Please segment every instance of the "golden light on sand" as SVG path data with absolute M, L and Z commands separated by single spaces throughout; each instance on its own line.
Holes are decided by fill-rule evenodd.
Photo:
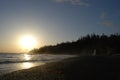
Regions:
M 26 36 L 21 37 L 19 41 L 20 45 L 24 50 L 28 50 L 28 51 L 34 48 L 35 48 L 36 44 L 36 41 L 34 37 L 29 35 L 24 35 Z

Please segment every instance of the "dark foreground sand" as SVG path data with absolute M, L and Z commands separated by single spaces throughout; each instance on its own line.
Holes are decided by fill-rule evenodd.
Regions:
M 29 69 L 23 70 L 18 71 L 7 74 L 0 77 L 0 80 L 120 80 L 120 57 L 106 57 L 100 56 L 94 57 L 96 56 L 92 57 L 88 56 L 89 57 L 81 57 L 66 59 L 62 61 L 58 62 L 54 62 L 50 63 L 40 66 Z

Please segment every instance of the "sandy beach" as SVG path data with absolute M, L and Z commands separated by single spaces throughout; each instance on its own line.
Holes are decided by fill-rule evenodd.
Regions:
M 0 80 L 119 80 L 120 78 L 120 61 L 119 57 L 111 57 L 95 56 L 91 56 L 86 57 L 81 57 L 65 59 L 63 60 L 58 62 L 54 62 L 48 63 L 44 65 L 35 67 L 28 69 L 21 70 L 17 71 L 4 75 L 3 74 L 0 78 Z

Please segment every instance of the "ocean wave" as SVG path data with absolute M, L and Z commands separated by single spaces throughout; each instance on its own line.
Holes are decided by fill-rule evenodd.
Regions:
M 43 54 L 35 55 L 21 54 L 0 54 L 0 64 L 8 64 L 12 63 L 10 64 L 14 63 L 18 63 L 31 62 L 43 62 L 56 61 L 69 57 L 72 57 L 69 55 L 53 55 Z
M 56 60 L 57 59 L 46 60 L 48 59 L 44 60 L 46 59 L 42 60 L 29 60 L 17 61 L 10 61 L 8 60 L 4 61 L 0 61 L 0 64 L 7 64 L 14 63 L 18 63 L 31 62 L 44 62 Z

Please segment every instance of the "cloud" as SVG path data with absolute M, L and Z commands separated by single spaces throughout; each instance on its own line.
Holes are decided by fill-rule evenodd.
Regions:
M 69 3 L 73 5 L 86 6 L 90 6 L 90 5 L 87 0 L 55 0 L 56 2 L 65 3 Z
M 111 27 L 115 27 L 115 23 L 110 17 L 107 12 L 103 11 L 100 15 L 100 19 L 102 20 L 100 24 L 104 25 L 102 26 Z
M 108 20 L 104 20 L 104 22 L 103 20 L 101 24 L 108 27 L 115 27 L 115 25 L 113 21 Z
M 108 15 L 107 12 L 106 13 L 105 11 L 101 13 L 100 18 L 103 19 L 107 18 Z

